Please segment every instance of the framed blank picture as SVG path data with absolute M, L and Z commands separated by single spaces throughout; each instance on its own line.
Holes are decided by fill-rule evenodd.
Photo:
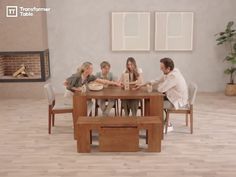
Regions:
M 155 15 L 155 50 L 158 51 L 191 51 L 193 48 L 193 22 L 194 16 L 193 12 L 156 12 Z
M 112 12 L 112 28 L 112 51 L 149 51 L 150 49 L 150 13 L 148 12 Z

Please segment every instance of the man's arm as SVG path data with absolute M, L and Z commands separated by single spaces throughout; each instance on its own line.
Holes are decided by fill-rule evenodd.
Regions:
M 172 76 L 167 77 L 164 81 L 158 84 L 158 88 L 157 89 L 158 91 L 163 93 L 167 91 L 176 85 L 177 81 L 175 76 L 174 75 L 170 75 Z
M 155 79 L 150 81 L 150 82 L 147 83 L 150 84 L 154 86 L 156 85 L 156 86 L 163 82 L 164 82 L 164 76 L 163 75 Z
M 160 77 L 155 79 L 142 84 L 137 84 L 134 88 L 133 90 L 136 90 L 141 88 L 142 87 L 149 85 L 156 86 L 162 82 L 164 81 L 164 76 L 162 76 Z

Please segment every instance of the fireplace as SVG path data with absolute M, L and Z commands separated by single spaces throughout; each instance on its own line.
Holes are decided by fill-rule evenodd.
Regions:
M 49 49 L 42 51 L 38 51 L 10 52 L 0 52 L 0 82 L 43 82 L 50 78 L 50 70 L 49 53 Z

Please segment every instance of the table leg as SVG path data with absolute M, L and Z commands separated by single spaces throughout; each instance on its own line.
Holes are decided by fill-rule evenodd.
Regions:
M 158 96 L 154 96 L 150 98 L 150 103 L 149 110 L 150 112 L 149 116 L 157 116 L 159 117 L 161 122 L 162 122 L 162 130 L 161 132 L 162 140 L 164 136 L 163 135 L 164 122 L 163 119 L 163 97 Z
M 149 116 L 150 114 L 150 100 L 148 99 L 144 99 L 144 116 Z M 146 130 L 146 144 L 148 144 L 148 130 Z
M 77 94 L 75 92 L 73 99 L 73 116 L 74 132 L 74 139 L 77 139 L 77 125 L 76 127 L 77 120 L 79 116 L 87 116 L 87 100 L 86 96 L 75 95 Z
M 150 100 L 149 99 L 145 99 L 144 102 L 144 116 L 149 116 L 150 112 Z

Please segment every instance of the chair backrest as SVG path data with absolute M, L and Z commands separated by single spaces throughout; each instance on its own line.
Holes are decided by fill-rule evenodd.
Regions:
M 189 99 L 189 104 L 192 105 L 194 104 L 197 92 L 197 85 L 195 83 L 191 82 L 188 87 Z
M 48 84 L 45 84 L 44 87 L 47 97 L 49 105 L 52 105 L 55 99 L 55 94 L 52 86 L 49 82 Z

